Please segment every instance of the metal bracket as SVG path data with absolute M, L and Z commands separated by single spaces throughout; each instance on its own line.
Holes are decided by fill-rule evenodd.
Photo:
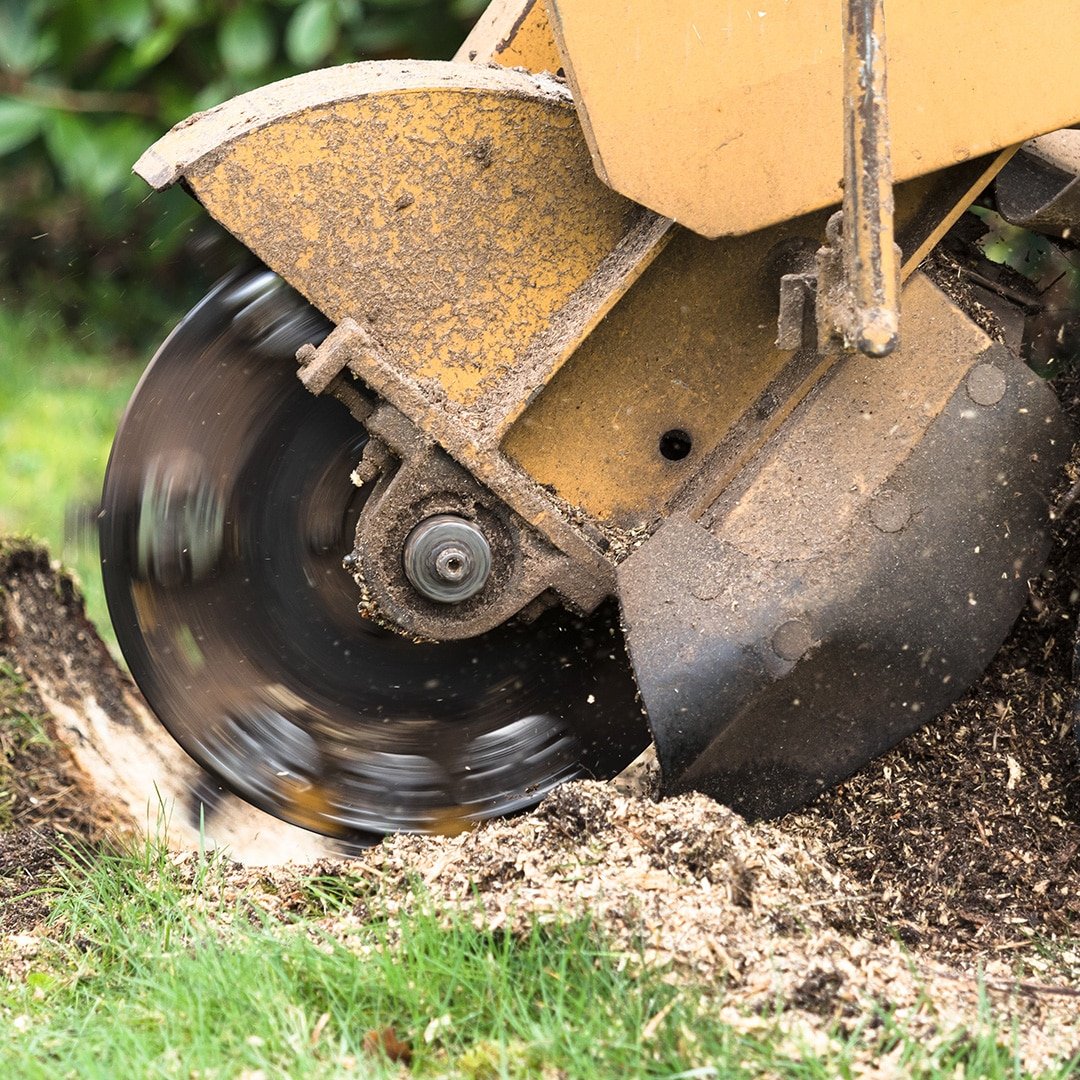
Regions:
M 1027 599 L 1027 578 L 1037 574 L 1049 549 L 1047 493 L 1059 482 L 1074 436 L 1050 387 L 1001 345 L 993 344 L 925 279 L 916 275 L 905 294 L 907 347 L 888 364 L 847 355 L 713 510 L 696 520 L 674 513 L 617 570 L 629 652 L 656 744 L 665 793 L 701 790 L 753 818 L 783 814 L 843 778 L 947 707 L 986 667 Z M 944 477 L 966 498 L 942 497 Z
M 390 380 L 379 382 L 378 373 L 398 370 L 382 345 L 354 320 L 346 319 L 317 346 L 306 344 L 297 351 L 298 378 L 311 393 L 338 398 L 367 430 L 370 438 L 352 476 L 355 484 L 376 482 L 357 524 L 356 544 L 350 568 L 361 590 L 361 611 L 418 638 L 445 640 L 476 636 L 515 616 L 534 617 L 549 604 L 553 592 L 580 610 L 591 611 L 614 591 L 614 569 L 603 557 L 581 558 L 582 543 L 566 529 L 555 512 L 536 515 L 546 529 L 526 520 L 510 498 L 478 479 L 399 407 L 416 401 Z M 482 523 L 495 555 L 495 569 L 484 589 L 468 602 L 448 607 L 422 598 L 402 576 L 402 551 L 412 527 L 436 514 L 456 514 Z M 359 386 L 373 382 L 385 393 L 379 403 Z
M 887 113 L 885 36 L 883 0 L 844 0 L 844 190 L 842 211 L 832 216 L 827 225 L 825 245 L 817 253 L 815 274 L 785 275 L 781 282 L 777 345 L 782 348 L 798 348 L 807 343 L 803 328 L 808 294 L 815 296 L 818 352 L 827 353 L 837 346 L 877 357 L 888 355 L 899 344 L 900 251 L 894 242 L 892 174 Z

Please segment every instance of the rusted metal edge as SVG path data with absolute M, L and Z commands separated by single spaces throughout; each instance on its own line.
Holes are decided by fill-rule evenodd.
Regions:
M 997 210 L 1010 223 L 1052 235 L 1071 236 L 1080 221 L 1080 130 L 1066 129 L 1037 138 L 1023 144 L 1015 160 L 998 178 L 996 186 Z
M 520 28 L 525 19 L 540 0 L 493 0 L 481 15 L 472 29 L 453 57 L 454 61 L 484 63 L 492 60 L 498 52 L 510 42 Z
M 223 146 L 244 135 L 309 108 L 379 94 L 429 90 L 434 87 L 500 92 L 504 94 L 565 104 L 572 99 L 566 87 L 551 77 L 510 69 L 467 64 L 455 65 L 440 61 L 370 61 L 314 71 L 276 82 L 239 96 L 182 121 L 151 146 L 138 160 L 132 170 L 158 191 L 169 187 Z
M 594 598 L 598 603 L 606 595 L 613 595 L 613 569 L 602 553 L 604 543 L 600 532 L 584 521 L 572 521 L 559 510 L 549 494 L 538 483 L 500 454 L 482 451 L 468 438 L 461 435 L 457 421 L 407 377 L 364 328 L 351 319 L 345 319 L 331 332 L 309 362 L 345 366 L 378 395 L 389 402 L 557 548 L 583 567 L 599 585 Z

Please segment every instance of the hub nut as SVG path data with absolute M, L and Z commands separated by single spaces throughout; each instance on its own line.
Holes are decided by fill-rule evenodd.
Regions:
M 491 549 L 486 537 L 475 523 L 454 515 L 444 514 L 434 516 L 420 523 L 410 532 L 404 547 L 403 559 L 405 574 L 415 589 L 426 598 L 445 604 L 461 603 L 477 594 L 487 582 L 491 569 Z

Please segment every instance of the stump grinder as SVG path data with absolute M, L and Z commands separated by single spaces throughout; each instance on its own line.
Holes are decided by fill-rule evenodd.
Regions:
M 1071 0 L 1030 4 L 888 0 L 871 0 L 729 4 L 692 0 L 495 0 L 453 62 L 373 61 L 308 73 L 246 94 L 181 123 L 144 153 L 135 170 L 155 189 L 181 183 L 261 264 L 224 280 L 171 332 L 147 370 L 122 421 L 106 475 L 100 531 L 106 592 L 121 648 L 149 704 L 186 751 L 225 787 L 285 820 L 356 843 L 396 830 L 447 830 L 531 806 L 569 777 L 610 777 L 654 741 L 665 793 L 699 789 L 751 817 L 776 816 L 807 801 L 943 710 L 983 671 L 1009 631 L 1048 552 L 1051 509 L 1074 439 L 1053 392 L 1008 346 L 1006 289 L 990 332 L 919 267 L 976 199 L 1012 222 L 1065 239 L 1080 210 L 1080 21 Z

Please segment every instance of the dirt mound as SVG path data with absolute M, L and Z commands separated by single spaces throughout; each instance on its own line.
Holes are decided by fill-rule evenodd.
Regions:
M 1014 1016 L 1025 1031 L 1023 1054 L 1032 1068 L 1080 1042 L 1075 1006 L 1080 958 L 1070 951 L 1069 929 L 1080 909 L 1080 782 L 1071 713 L 1070 667 L 1075 584 L 1060 568 L 1033 586 L 1033 603 L 989 673 L 964 701 L 813 806 L 778 823 L 755 825 L 697 795 L 660 803 L 628 792 L 642 785 L 572 784 L 557 791 L 533 813 L 450 837 L 395 836 L 358 858 L 344 858 L 308 836 L 259 816 L 229 849 L 248 861 L 279 866 L 232 873 L 235 886 L 260 890 L 268 910 L 286 908 L 313 874 L 335 875 L 351 889 L 353 913 L 325 920 L 339 937 L 370 915 L 369 901 L 392 909 L 422 902 L 425 892 L 496 927 L 589 911 L 633 963 L 667 964 L 674 979 L 716 984 L 730 1022 L 744 1028 L 778 1008 L 809 1032 L 834 1021 L 855 1028 L 888 1007 L 928 1034 L 988 1019 L 980 1003 L 982 977 L 994 1011 Z M 59 828 L 89 836 L 145 826 L 148 776 L 167 786 L 182 826 L 191 817 L 191 793 L 207 786 L 150 717 L 85 620 L 76 592 L 37 549 L 10 544 L 0 552 L 0 662 L 4 675 L 5 732 L 15 716 L 39 716 L 49 740 L 6 738 L 3 749 L 16 792 L 8 823 L 25 831 L 0 835 L 0 924 L 16 931 L 41 915 L 11 902 L 30 877 L 51 873 L 47 857 L 19 862 L 20 844 L 39 852 L 42 829 Z M 1060 538 L 1055 564 L 1065 566 L 1072 540 Z M 195 843 L 189 826 L 171 832 L 174 843 Z M 216 801 L 208 825 L 229 820 Z
M 874 895 L 866 893 L 808 828 L 793 833 L 782 825 L 751 824 L 703 796 L 691 795 L 656 803 L 644 797 L 615 794 L 608 783 L 565 784 L 530 815 L 487 824 L 455 837 L 395 836 L 355 860 L 326 861 L 304 868 L 235 869 L 225 885 L 273 914 L 311 911 L 304 878 L 336 881 L 336 894 L 353 902 L 350 912 L 322 917 L 319 929 L 340 941 L 360 940 L 368 920 L 426 908 L 434 898 L 438 910 L 464 912 L 479 926 L 521 932 L 533 921 L 559 922 L 569 913 L 591 917 L 624 964 L 660 966 L 675 984 L 713 988 L 723 1021 L 740 1031 L 768 1030 L 778 1016 L 798 1045 L 815 1046 L 841 1032 L 871 1032 L 888 1012 L 917 1037 L 929 1042 L 1011 1020 L 1024 1035 L 1016 1050 L 1025 1067 L 1037 1071 L 1080 1044 L 1074 988 L 1016 976 L 1016 955 L 989 950 L 962 962 L 948 962 L 930 941 L 911 949 L 876 925 Z M 1074 961 L 1080 974 L 1080 957 L 1058 957 L 1055 972 Z M 188 859 L 192 881 L 200 873 L 197 859 Z

